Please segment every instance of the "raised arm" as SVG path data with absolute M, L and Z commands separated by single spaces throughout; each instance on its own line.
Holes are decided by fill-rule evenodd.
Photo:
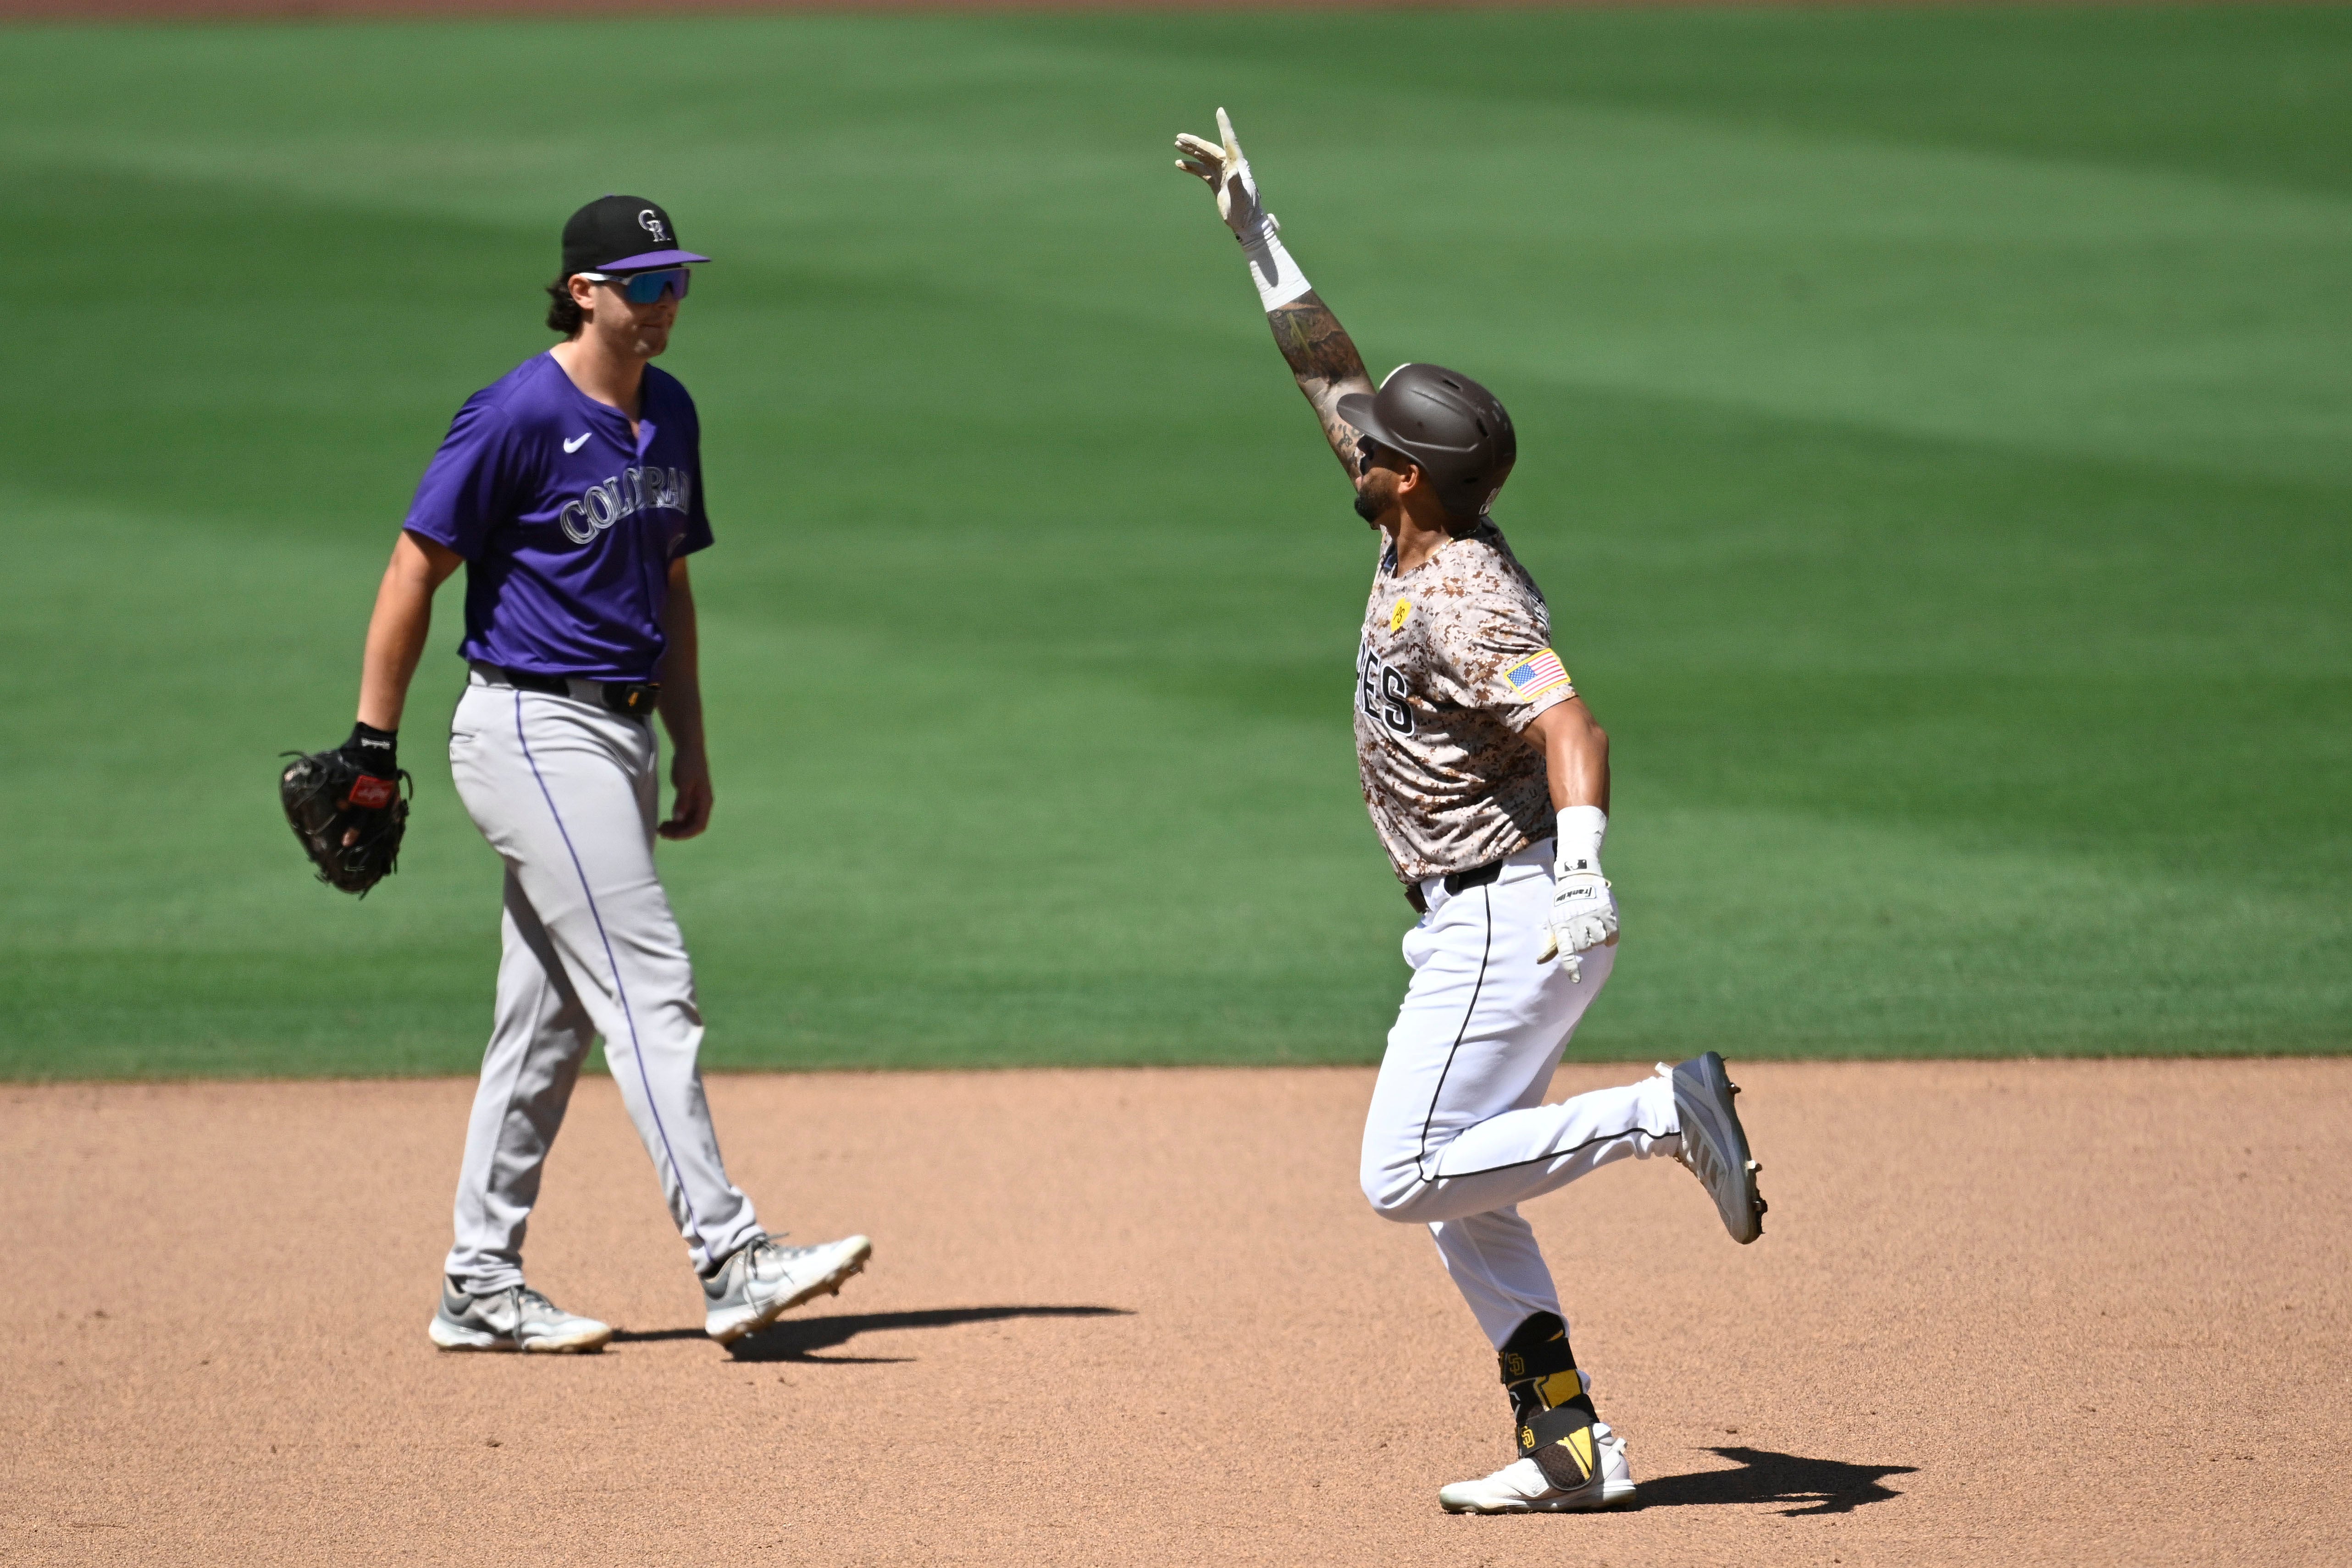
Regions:
M 1202 179 L 1215 193 L 1219 212 L 1242 246 L 1276 342 L 1352 485 L 1360 470 L 1358 445 L 1360 433 L 1338 414 L 1337 403 L 1342 395 L 1374 391 L 1359 352 L 1332 312 L 1314 292 L 1280 240 L 1278 221 L 1264 208 L 1247 158 L 1242 153 L 1226 110 L 1218 109 L 1219 143 L 1188 133 L 1177 136 L 1178 167 Z
M 1297 300 L 1268 311 L 1268 321 L 1276 340 L 1299 387 L 1317 415 L 1327 438 L 1352 482 L 1359 473 L 1360 433 L 1339 414 L 1337 405 L 1343 394 L 1374 392 L 1359 351 L 1328 307 L 1311 289 Z

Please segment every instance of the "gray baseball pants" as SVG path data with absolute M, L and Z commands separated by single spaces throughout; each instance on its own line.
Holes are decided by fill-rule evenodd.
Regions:
M 483 1295 L 522 1282 L 521 1247 L 547 1156 L 590 1044 L 602 1036 L 611 1074 L 659 1176 L 666 1198 L 698 1270 L 707 1271 L 761 1231 L 750 1199 L 729 1181 L 709 1115 L 697 1060 L 703 1032 L 688 956 L 655 866 L 659 748 L 651 721 L 616 714 L 592 701 L 516 689 L 478 666 L 453 717 L 450 752 L 457 791 L 478 829 L 505 862 L 502 950 L 492 1031 L 471 1116 L 455 1205 L 455 1241 L 445 1267 L 463 1289 Z

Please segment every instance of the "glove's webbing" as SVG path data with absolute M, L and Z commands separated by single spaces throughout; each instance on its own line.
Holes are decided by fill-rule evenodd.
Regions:
M 410 806 L 408 795 L 414 782 L 404 769 L 390 779 L 365 773 L 341 750 L 305 754 L 288 752 L 296 760 L 281 771 L 279 797 L 289 825 L 316 868 L 319 879 L 344 891 L 363 897 L 381 879 L 394 872 Z

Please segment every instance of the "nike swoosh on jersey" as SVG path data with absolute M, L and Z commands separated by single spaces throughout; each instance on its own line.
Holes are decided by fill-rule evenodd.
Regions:
M 575 438 L 568 439 L 562 443 L 564 450 L 568 454 L 576 452 L 589 440 L 593 432 L 584 432 Z

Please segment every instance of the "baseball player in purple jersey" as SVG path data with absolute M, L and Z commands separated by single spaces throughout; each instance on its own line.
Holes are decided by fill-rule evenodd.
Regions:
M 520 1248 L 544 1164 L 585 1054 L 597 1037 L 703 1285 L 708 1333 L 728 1343 L 858 1272 L 872 1250 L 866 1237 L 790 1247 L 767 1234 L 723 1165 L 698 1071 L 701 1026 L 689 959 L 657 874 L 654 841 L 696 837 L 712 814 L 688 557 L 713 542 L 702 493 L 696 405 L 677 381 L 647 363 L 665 350 L 698 256 L 680 248 L 666 211 L 649 200 L 610 195 L 581 208 L 566 224 L 548 325 L 566 337 L 466 401 L 424 476 L 384 575 L 367 635 L 357 725 L 346 748 L 380 777 L 396 777 L 397 732 L 439 584 L 464 565 L 466 688 L 451 721 L 450 759 L 460 800 L 505 865 L 502 944 L 495 1014 L 458 1180 L 453 1243 L 430 1338 L 444 1350 L 588 1351 L 612 1338 L 607 1324 L 562 1310 L 524 1281 Z M 660 819 L 656 712 L 672 741 L 672 813 Z
M 1549 606 L 1488 513 L 1516 459 L 1516 433 L 1499 400 L 1471 379 L 1433 364 L 1402 365 L 1374 389 L 1356 348 L 1285 249 L 1223 110 L 1218 142 L 1180 135 L 1180 167 L 1207 182 L 1242 247 L 1279 346 L 1355 487 L 1357 511 L 1381 537 L 1356 660 L 1354 721 L 1364 798 L 1419 921 L 1402 944 L 1413 975 L 1389 1040 L 1367 1118 L 1359 1179 L 1377 1214 L 1423 1225 L 1494 1350 L 1512 1410 L 1516 1459 L 1492 1475 L 1440 1488 L 1444 1510 L 1489 1513 L 1594 1510 L 1630 1501 L 1635 1490 L 1622 1440 L 1596 1414 L 1589 1379 L 1577 1368 L 1556 1284 L 1517 1205 L 1619 1160 L 1670 1155 L 1698 1175 L 1736 1241 L 1757 1239 L 1764 1207 L 1721 1058 L 1710 1052 L 1634 1084 L 1542 1103 L 1569 1037 L 1610 976 L 1618 943 L 1618 907 L 1600 865 L 1611 795 L 1607 742 L 1555 649 Z

